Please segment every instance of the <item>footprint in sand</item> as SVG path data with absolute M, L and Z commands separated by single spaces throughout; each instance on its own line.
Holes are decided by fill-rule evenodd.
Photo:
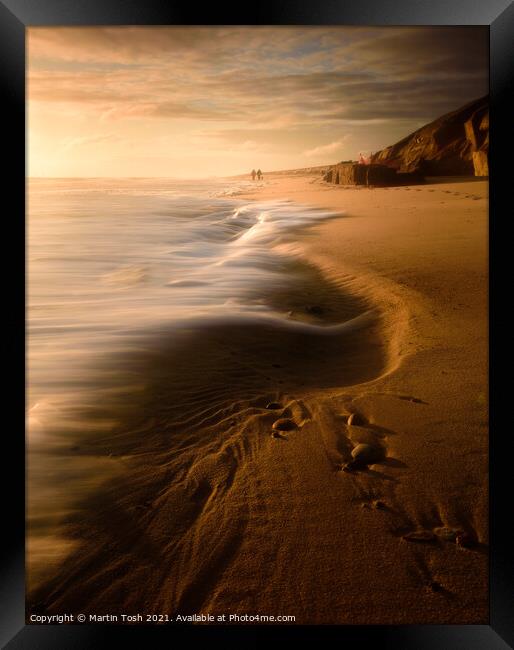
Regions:
M 455 542 L 458 535 L 461 531 L 444 526 L 442 527 L 438 527 L 434 529 L 434 534 L 442 540 L 449 542 Z
M 426 504 L 424 510 L 418 513 L 418 517 L 414 519 L 390 493 L 389 498 L 391 502 L 387 507 L 387 511 L 390 516 L 390 532 L 393 536 L 398 537 L 414 546 L 426 544 L 437 546 L 446 543 L 455 544 L 459 549 L 481 551 L 484 547 L 480 544 L 477 533 L 471 523 L 458 517 L 456 527 L 444 522 L 438 506 Z
M 402 539 L 410 542 L 421 543 L 432 543 L 439 540 L 447 542 L 455 543 L 458 547 L 466 549 L 472 549 L 479 546 L 478 540 L 475 531 L 469 532 L 465 532 L 461 530 L 452 528 L 445 526 L 437 527 L 432 530 L 420 529 L 402 535 Z
M 434 543 L 437 539 L 436 535 L 432 532 L 427 530 L 418 530 L 413 532 L 408 533 L 402 536 L 402 540 L 403 539 L 410 542 L 419 543 Z
M 409 571 L 420 585 L 425 587 L 433 592 L 442 594 L 448 596 L 452 594 L 442 583 L 434 573 L 427 561 L 419 552 L 413 556 L 414 562 Z
M 428 403 L 419 398 L 413 397 L 414 396 L 397 395 L 398 399 L 405 401 L 408 401 L 419 404 L 423 404 L 427 405 Z
M 377 499 L 376 500 L 366 501 L 362 503 L 361 504 L 361 508 L 366 509 L 387 510 L 388 510 L 388 506 L 387 505 L 383 500 Z

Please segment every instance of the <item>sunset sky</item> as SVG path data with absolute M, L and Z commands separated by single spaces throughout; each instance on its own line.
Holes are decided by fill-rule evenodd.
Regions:
M 33 176 L 165 176 L 189 178 L 241 174 L 258 167 L 265 171 L 320 165 L 351 158 L 388 146 L 432 119 L 488 92 L 488 29 L 483 27 L 401 28 L 325 27 L 106 27 L 56 28 L 28 28 L 28 175 Z

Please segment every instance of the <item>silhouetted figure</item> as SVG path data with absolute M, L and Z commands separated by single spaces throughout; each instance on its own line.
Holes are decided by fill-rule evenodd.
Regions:
M 258 180 L 261 180 L 262 174 L 262 173 L 260 169 L 258 169 L 257 174 Z
M 251 173 L 252 179 L 253 180 L 255 180 L 256 172 L 254 168 Z

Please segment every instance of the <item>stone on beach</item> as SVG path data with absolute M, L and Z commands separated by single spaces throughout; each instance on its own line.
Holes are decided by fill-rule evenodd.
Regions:
M 380 447 L 362 443 L 357 445 L 352 450 L 351 455 L 354 460 L 366 464 L 371 464 L 383 458 L 383 451 Z
M 351 455 L 353 460 L 346 464 L 343 468 L 346 471 L 351 471 L 365 468 L 370 465 L 380 462 L 384 457 L 384 451 L 382 447 L 363 443 L 357 445 L 351 450 Z
M 296 424 L 293 420 L 285 418 L 280 418 L 282 419 L 277 420 L 273 423 L 272 428 L 277 431 L 289 431 L 297 428 Z
M 356 413 L 353 413 L 348 416 L 347 424 L 351 426 L 357 426 L 366 424 L 365 419 L 360 414 Z

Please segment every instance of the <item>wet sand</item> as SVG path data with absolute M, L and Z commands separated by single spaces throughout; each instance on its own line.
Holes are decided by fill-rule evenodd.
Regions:
M 119 424 L 106 434 L 78 440 L 75 454 L 111 463 L 112 477 L 87 495 L 62 524 L 62 536 L 71 549 L 62 565 L 43 579 L 33 578 L 28 610 L 40 613 L 126 613 L 294 615 L 298 624 L 487 623 L 487 182 L 470 180 L 394 189 L 350 189 L 322 184 L 317 176 L 266 175 L 264 184 L 246 198 L 280 198 L 346 213 L 304 232 L 299 240 L 309 266 L 285 294 L 267 296 L 289 319 L 257 322 L 223 319 L 198 332 L 194 327 L 168 342 L 162 339 L 127 362 L 127 375 L 144 380 L 130 403 L 110 404 L 107 415 Z M 380 462 L 351 471 L 342 470 L 359 442 L 383 451 Z M 295 426 L 274 436 L 272 426 L 277 419 L 291 419 Z M 106 418 L 105 404 L 95 416 Z

